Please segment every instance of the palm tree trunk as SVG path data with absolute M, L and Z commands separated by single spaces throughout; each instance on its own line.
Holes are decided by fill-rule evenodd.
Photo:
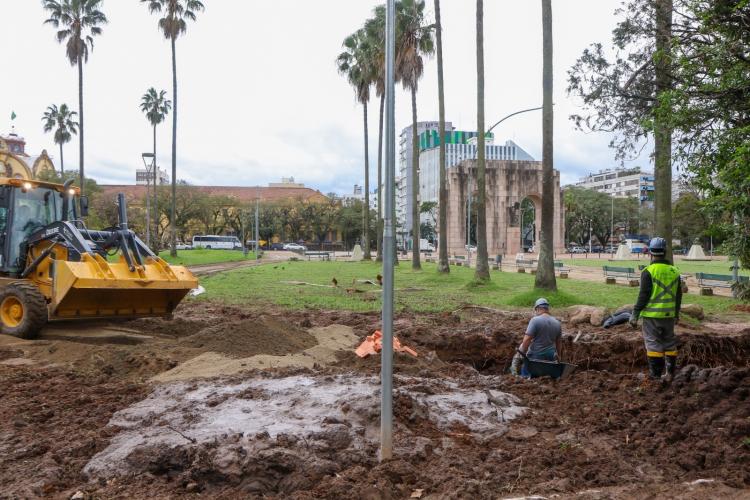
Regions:
M 176 58 L 175 37 L 171 37 L 173 83 L 173 119 L 172 142 L 172 162 L 171 197 L 170 220 L 171 225 L 170 244 L 170 256 L 177 256 L 176 245 L 176 235 L 177 231 L 175 213 L 176 215 L 176 160 L 177 148 L 176 144 L 177 136 L 177 77 Z
M 477 213 L 477 252 L 475 274 L 475 279 L 483 281 L 490 280 L 488 261 L 486 220 L 486 186 L 485 135 L 484 98 L 484 62 L 483 39 L 483 0 L 477 0 L 476 25 L 477 32 L 476 36 L 477 50 L 477 186 L 478 194 L 476 203 Z
M 438 228 L 439 234 L 438 250 L 439 254 L 438 267 L 437 269 L 439 273 L 450 273 L 447 245 L 447 205 L 446 166 L 445 123 L 444 88 L 442 42 L 442 27 L 440 13 L 440 0 L 434 0 L 436 28 L 436 39 L 438 82 L 439 120 L 439 220 Z
M 667 244 L 667 253 L 666 258 L 671 261 L 672 257 L 672 217 L 671 194 L 672 177 L 671 156 L 672 130 L 668 124 L 670 109 L 663 109 L 659 105 L 655 111 L 654 121 L 655 157 L 655 219 L 654 224 L 656 235 L 666 238 Z M 671 56 L 670 46 L 671 38 L 673 0 L 657 0 L 656 5 L 656 53 L 654 57 L 657 99 L 661 101 L 660 97 L 672 88 L 670 76 Z
M 412 164 L 412 239 L 412 269 L 417 270 L 421 270 L 420 252 L 420 217 L 419 194 L 419 151 L 417 125 L 416 83 L 416 81 L 411 88 L 412 112 L 412 155 L 413 159 Z
M 541 204 L 542 208 L 541 221 L 539 261 L 535 281 L 535 288 L 553 291 L 557 289 L 554 268 L 554 218 L 555 190 L 553 162 L 553 105 L 552 101 L 553 83 L 553 64 L 552 13 L 551 0 L 542 0 L 543 42 L 543 121 L 542 128 L 543 152 L 542 167 L 543 171 Z
M 153 250 L 159 251 L 158 250 L 160 246 L 158 236 L 158 231 L 160 215 L 158 207 L 157 192 L 157 181 L 158 177 L 157 173 L 156 146 L 156 125 L 153 125 L 153 172 L 154 176 L 153 181 L 153 200 L 154 222 Z
M 79 76 L 79 171 L 80 193 L 82 196 L 84 193 L 84 186 L 85 182 L 84 171 L 84 120 L 83 97 L 83 71 L 82 67 L 83 63 L 81 55 L 79 54 L 77 63 Z
M 369 212 L 369 157 L 367 101 L 363 103 L 364 127 L 364 147 L 365 157 L 364 190 L 363 223 L 363 245 L 364 249 L 363 258 L 365 260 L 371 260 L 369 233 L 369 225 L 370 221 Z
M 385 98 L 385 93 L 382 94 L 380 100 L 379 120 L 378 139 L 378 174 L 377 172 L 378 184 L 377 199 L 378 203 L 377 242 L 377 252 L 376 261 L 382 262 L 383 256 L 383 226 L 382 187 L 382 167 L 383 131 L 384 110 Z
M 60 149 L 60 169 L 61 179 L 64 183 L 64 168 L 63 147 L 63 143 L 59 143 Z

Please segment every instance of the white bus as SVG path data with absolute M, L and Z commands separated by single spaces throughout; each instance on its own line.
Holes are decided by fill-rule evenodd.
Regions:
M 242 245 L 238 238 L 233 236 L 203 235 L 198 236 L 194 236 L 192 240 L 192 247 L 195 248 L 218 249 L 241 249 Z

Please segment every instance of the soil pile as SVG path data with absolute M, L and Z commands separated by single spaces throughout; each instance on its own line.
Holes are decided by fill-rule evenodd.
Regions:
M 147 392 L 145 387 L 111 379 L 107 377 L 85 377 L 61 370 L 20 367 L 0 367 L 2 386 L 0 394 L 0 498 L 27 498 L 43 496 L 54 496 L 81 482 L 80 471 L 92 455 L 106 447 L 113 430 L 105 427 L 114 412 L 144 397 Z M 67 498 L 74 492 L 58 495 Z
M 276 355 L 282 355 L 300 352 L 317 344 L 315 338 L 306 331 L 287 322 L 283 322 L 270 317 L 259 317 L 254 319 L 221 323 L 204 329 L 181 340 L 181 345 L 202 350 L 220 353 L 236 357 L 247 357 L 259 354 Z

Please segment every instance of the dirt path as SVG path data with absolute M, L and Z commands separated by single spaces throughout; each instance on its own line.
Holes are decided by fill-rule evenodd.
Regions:
M 205 277 L 210 276 L 219 272 L 246 267 L 252 267 L 265 264 L 272 262 L 285 261 L 290 257 L 289 252 L 285 252 L 270 251 L 264 253 L 262 258 L 257 260 L 237 261 L 190 266 L 189 268 L 197 277 Z
M 567 381 L 521 380 L 505 373 L 528 317 L 523 313 L 473 310 L 441 314 L 400 314 L 395 329 L 402 342 L 418 350 L 420 357 L 396 355 L 395 460 L 377 462 L 379 358 L 358 359 L 352 352 L 353 344 L 379 327 L 379 314 L 332 311 L 291 311 L 278 308 L 244 309 L 201 301 L 181 305 L 174 320 L 148 319 L 70 329 L 47 329 L 40 340 L 24 341 L 0 336 L 0 496 L 68 498 L 80 490 L 84 498 L 197 496 L 216 498 L 507 498 L 528 495 L 563 498 L 748 498 L 750 489 L 750 329 L 730 328 L 717 317 L 700 327 L 679 327 L 680 374 L 671 386 L 644 383 L 645 355 L 639 335 L 625 326 L 607 330 L 564 322 L 563 358 L 580 366 Z

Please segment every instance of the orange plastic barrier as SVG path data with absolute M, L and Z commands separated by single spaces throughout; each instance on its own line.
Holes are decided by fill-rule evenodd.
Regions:
M 358 356 L 363 358 L 367 356 L 379 353 L 382 349 L 382 333 L 379 331 L 375 331 L 373 335 L 367 336 L 365 340 L 358 346 L 355 352 Z M 393 348 L 394 352 L 402 352 L 418 358 L 417 352 L 410 348 L 401 344 L 397 337 L 393 337 Z

